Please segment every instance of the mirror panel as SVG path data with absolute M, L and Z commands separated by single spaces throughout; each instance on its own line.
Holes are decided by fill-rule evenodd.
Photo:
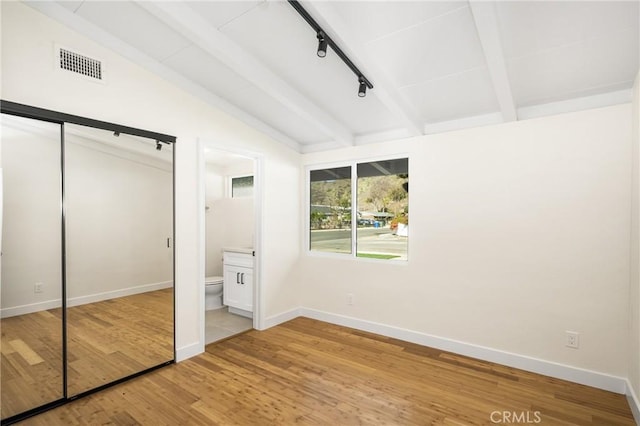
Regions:
M 65 124 L 65 190 L 67 321 L 67 355 L 68 393 L 70 397 L 174 359 L 173 272 L 173 145 L 161 143 L 159 151 L 155 140 L 76 125 Z
M 62 268 L 61 153 L 61 125 L 52 123 L 2 114 L 0 148 L 1 237 L 0 276 L 0 328 L 1 332 L 0 351 L 0 389 L 1 415 L 3 419 L 63 398 Z

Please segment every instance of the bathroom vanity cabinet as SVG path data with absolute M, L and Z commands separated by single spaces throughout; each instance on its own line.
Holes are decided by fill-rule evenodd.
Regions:
M 254 261 L 253 250 L 249 249 L 224 249 L 223 254 L 224 287 L 223 298 L 224 304 L 228 306 L 230 312 L 247 317 L 252 317 L 253 307 L 253 277 Z

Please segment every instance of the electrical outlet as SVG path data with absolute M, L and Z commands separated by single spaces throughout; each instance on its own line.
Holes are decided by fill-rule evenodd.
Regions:
M 579 334 L 578 332 L 570 331 L 566 331 L 566 346 L 571 348 L 578 349 L 579 347 Z
M 354 304 L 354 295 L 352 293 L 348 293 L 350 294 L 347 294 L 347 305 L 351 305 L 350 306 Z
M 42 282 L 38 282 L 34 284 L 34 293 L 43 293 L 43 284 Z

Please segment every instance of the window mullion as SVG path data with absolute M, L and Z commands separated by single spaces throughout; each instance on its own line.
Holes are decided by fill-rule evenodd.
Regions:
M 358 204 L 357 195 L 357 163 L 352 163 L 351 166 L 351 232 L 351 236 L 352 256 L 357 257 L 357 230 L 358 212 L 357 208 Z

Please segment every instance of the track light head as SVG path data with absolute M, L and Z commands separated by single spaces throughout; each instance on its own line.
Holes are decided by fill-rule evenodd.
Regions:
M 116 131 L 115 130 L 113 134 L 115 137 L 119 137 L 120 136 L 120 132 Z
M 332 50 L 358 78 L 359 84 L 358 97 L 365 97 L 367 88 L 371 89 L 375 88 L 372 84 L 357 67 L 331 38 L 326 35 L 320 26 L 308 12 L 304 8 L 299 0 L 288 0 L 288 4 L 292 6 L 296 11 L 310 26 L 316 33 L 318 40 L 318 48 L 317 53 L 318 57 L 325 57 L 327 52 L 327 46 L 330 44 Z
M 364 97 L 366 96 L 366 92 L 367 86 L 364 78 L 363 77 L 359 77 L 359 85 L 358 96 L 360 97 Z
M 318 57 L 324 58 L 326 56 L 328 43 L 325 35 L 323 31 L 318 31 L 317 35 L 318 41 L 318 48 L 317 53 Z
M 162 147 L 162 145 L 160 141 L 156 141 L 156 150 L 161 151 Z

